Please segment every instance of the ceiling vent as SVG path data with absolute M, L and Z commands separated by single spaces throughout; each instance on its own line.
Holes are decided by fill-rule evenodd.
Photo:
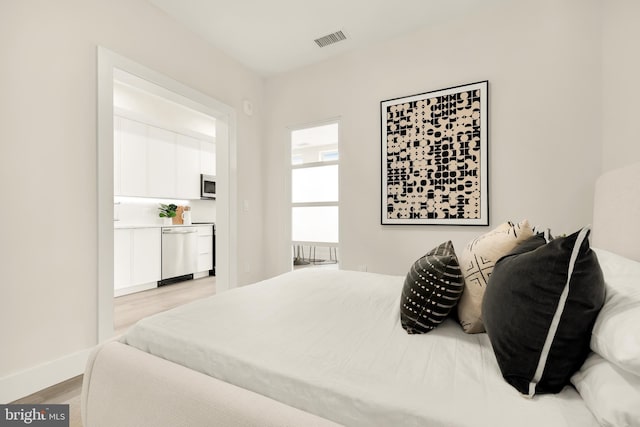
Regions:
M 346 37 L 342 31 L 337 31 L 314 40 L 317 45 L 321 48 L 341 41 L 346 39 Z

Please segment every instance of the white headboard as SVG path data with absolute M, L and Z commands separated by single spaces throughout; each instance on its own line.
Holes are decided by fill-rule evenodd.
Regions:
M 640 162 L 608 172 L 599 177 L 595 185 L 592 243 L 593 247 L 604 249 L 640 262 Z

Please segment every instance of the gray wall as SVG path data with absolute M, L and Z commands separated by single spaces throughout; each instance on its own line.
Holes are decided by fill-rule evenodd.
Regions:
M 637 22 L 640 15 L 640 3 L 636 0 L 609 0 L 603 2 L 603 159 L 603 170 L 607 171 L 634 161 L 640 161 L 640 133 L 638 129 L 640 114 L 640 57 L 637 53 L 638 43 L 640 39 L 640 27 Z

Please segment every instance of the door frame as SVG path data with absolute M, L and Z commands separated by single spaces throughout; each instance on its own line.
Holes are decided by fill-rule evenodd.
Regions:
M 235 163 L 236 153 L 236 113 L 234 108 L 149 68 L 98 45 L 97 54 L 98 71 L 97 80 L 97 171 L 98 252 L 97 267 L 97 342 L 101 343 L 110 339 L 114 333 L 113 305 L 114 293 L 114 273 L 113 202 L 114 193 L 113 106 L 113 85 L 114 69 L 119 69 L 136 76 L 161 88 L 163 97 L 171 99 L 188 107 L 216 118 L 216 172 L 218 184 L 216 211 L 216 245 L 221 249 L 216 251 L 216 288 L 218 292 L 230 289 L 237 286 L 237 202 L 237 167 Z
M 286 158 L 288 167 L 285 182 L 286 188 L 288 188 L 288 199 L 286 216 L 283 217 L 287 222 L 287 235 L 288 239 L 287 244 L 289 248 L 287 258 L 283 260 L 283 268 L 287 262 L 285 271 L 293 271 L 294 267 L 291 256 L 293 248 L 292 231 L 292 210 L 293 206 L 292 199 L 292 174 L 293 166 L 291 162 L 292 142 L 292 133 L 295 131 L 332 124 L 338 124 L 338 146 L 339 156 L 341 156 L 342 126 L 342 116 L 334 116 L 326 119 L 302 123 L 300 124 L 287 126 L 288 138 Z M 338 223 L 338 255 L 342 253 L 341 248 L 342 240 L 341 236 L 342 222 L 340 218 L 342 210 L 340 208 L 340 196 L 339 196 L 338 205 L 339 210 Z M 341 190 L 342 183 L 341 176 L 341 169 L 339 166 L 338 171 L 338 177 L 339 195 L 344 194 Z M 332 164 L 340 165 L 340 159 Z

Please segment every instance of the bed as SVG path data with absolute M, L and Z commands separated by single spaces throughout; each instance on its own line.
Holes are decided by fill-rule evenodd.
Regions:
M 140 321 L 119 340 L 96 347 L 86 367 L 82 396 L 82 410 L 84 427 L 115 426 L 413 426 L 578 426 L 621 425 L 639 425 L 633 414 L 602 415 L 602 403 L 593 379 L 602 387 L 601 372 L 618 366 L 602 368 L 601 356 L 592 354 L 582 370 L 575 375 L 578 386 L 567 385 L 559 393 L 537 395 L 532 399 L 524 398 L 503 379 L 487 334 L 465 334 L 455 320 L 448 318 L 426 335 L 407 335 L 400 323 L 400 297 L 405 277 L 339 270 L 304 269 L 195 302 Z M 634 184 L 640 181 L 640 164 L 604 174 L 596 185 L 592 243 L 600 259 L 613 265 L 621 254 L 625 260 L 640 260 L 639 230 L 619 225 L 640 217 L 640 191 Z M 621 391 L 600 387 L 612 396 Z M 640 307 L 631 307 L 630 314 L 639 311 Z M 631 277 L 640 284 L 640 275 Z

